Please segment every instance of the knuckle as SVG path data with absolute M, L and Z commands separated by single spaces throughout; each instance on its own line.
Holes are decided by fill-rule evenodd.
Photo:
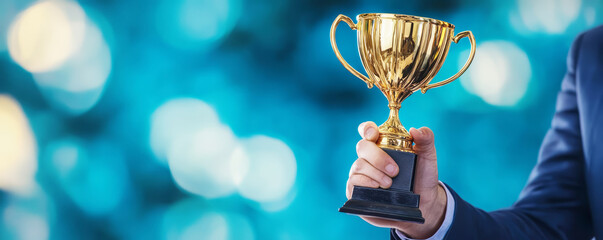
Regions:
M 424 132 L 427 136 L 432 137 L 434 136 L 434 134 L 432 130 L 430 128 L 424 127 L 423 130 L 423 134 Z
M 367 177 L 363 175 L 355 174 L 357 175 L 353 175 L 351 179 L 350 177 L 350 187 L 353 188 L 353 186 L 359 186 L 370 187 L 369 181 L 368 177 Z
M 357 173 L 359 173 L 361 170 L 360 166 L 357 164 L 357 162 L 353 164 L 352 169 L 352 174 Z
M 436 150 L 434 145 L 432 144 L 427 145 L 415 146 L 415 150 L 417 151 L 418 155 L 421 155 L 425 157 L 434 157 L 436 153 Z
M 385 171 L 386 166 L 389 164 L 390 164 L 388 159 L 385 157 L 378 156 L 374 156 L 370 159 L 372 160 L 367 160 L 368 163 L 370 163 L 371 167 L 375 169 L 375 171 Z
M 376 168 L 372 166 L 371 165 L 370 169 L 366 169 L 364 172 L 367 176 L 373 179 L 382 179 L 385 174 L 383 172 Z
M 364 186 L 368 187 L 370 186 L 370 182 L 368 178 L 369 177 L 362 176 L 361 178 L 360 176 L 359 184 L 360 186 Z
M 357 177 L 361 175 L 356 174 L 353 174 L 349 179 L 348 182 L 348 187 L 352 187 L 359 184 L 360 183 L 360 179 Z
M 379 184 L 380 186 L 388 188 L 386 187 L 389 187 L 391 185 L 391 181 L 389 182 L 385 180 L 386 176 L 385 174 L 381 174 L 377 179 L 380 179 Z
M 359 141 L 358 142 L 356 146 L 356 148 L 357 152 L 361 152 L 362 151 L 366 148 L 367 140 L 363 139 Z
M 427 141 L 426 142 L 431 145 L 434 143 L 434 135 L 433 131 L 432 131 L 428 128 L 422 128 L 421 131 L 424 135 Z
M 384 171 L 386 166 L 389 164 L 390 164 L 389 159 L 385 157 L 380 156 L 373 159 L 375 160 L 371 162 L 374 166 L 376 168 L 382 171 Z
M 375 181 L 371 179 L 370 178 L 365 176 L 364 178 L 363 176 L 363 180 L 364 186 L 368 187 L 372 187 L 375 188 L 379 186 L 379 184 Z
M 365 143 L 366 140 L 362 139 L 358 141 L 356 146 L 358 147 L 356 148 L 361 148 Z
M 358 172 L 362 171 L 366 166 L 366 160 L 362 158 L 358 158 L 356 162 L 354 163 L 355 167 L 355 170 Z
M 350 176 L 354 174 L 355 173 L 359 173 L 362 169 L 361 163 L 360 159 L 356 160 L 352 165 L 350 171 Z

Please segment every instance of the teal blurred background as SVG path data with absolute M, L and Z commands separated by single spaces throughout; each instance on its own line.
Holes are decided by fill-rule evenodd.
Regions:
M 575 35 L 602 22 L 601 2 L 584 0 L 531 0 L 501 1 L 487 0 L 369 1 L 169 0 L 135 1 L 113 0 L 54 1 L 2 0 L 0 4 L 0 232 L 1 239 L 388 239 L 388 230 L 376 228 L 356 217 L 336 212 L 345 200 L 345 186 L 349 169 L 356 157 L 357 125 L 364 121 L 383 122 L 387 117 L 387 103 L 380 91 L 370 88 L 343 68 L 334 55 L 329 42 L 329 27 L 338 14 L 354 15 L 371 12 L 401 13 L 441 19 L 456 25 L 456 32 L 472 30 L 479 46 L 472 66 L 457 82 L 422 94 L 416 93 L 403 103 L 400 118 L 406 127 L 428 126 L 435 132 L 441 178 L 471 203 L 488 211 L 512 205 L 537 159 L 538 148 L 554 112 L 555 98 L 565 70 L 565 55 Z M 453 75 L 464 63 L 470 48 L 467 40 L 452 45 L 446 63 L 434 81 Z M 337 31 L 338 46 L 347 61 L 361 70 L 354 32 L 344 24 Z

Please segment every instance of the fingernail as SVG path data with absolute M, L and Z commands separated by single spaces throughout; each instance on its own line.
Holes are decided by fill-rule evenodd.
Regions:
M 384 182 L 386 186 L 390 186 L 392 182 L 392 179 L 390 177 L 386 176 L 383 177 L 383 182 Z
M 358 127 L 358 130 L 359 134 L 363 135 L 362 134 L 365 128 L 366 122 L 361 123 Z
M 370 127 L 366 132 L 366 136 L 367 138 L 371 138 L 371 139 L 375 137 L 376 131 L 374 128 Z
M 386 166 L 386 170 L 390 175 L 394 175 L 395 173 L 395 166 L 391 164 L 390 164 Z

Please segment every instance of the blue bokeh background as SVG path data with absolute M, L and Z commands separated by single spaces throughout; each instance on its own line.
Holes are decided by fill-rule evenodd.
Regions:
M 601 2 L 585 0 L 449 1 L 364 1 L 174 0 L 132 1 L 102 0 L 60 1 L 4 0 L 0 3 L 0 123 L 0 144 L 0 174 L 25 173 L 12 178 L 0 178 L 0 239 L 388 239 L 388 230 L 374 227 L 356 217 L 336 212 L 345 201 L 345 186 L 350 166 L 355 159 L 358 123 L 371 120 L 379 124 L 387 118 L 387 103 L 380 91 L 370 88 L 343 68 L 333 53 L 329 40 L 330 25 L 338 14 L 354 15 L 371 12 L 401 13 L 435 18 L 456 24 L 456 32 L 472 30 L 478 44 L 478 54 L 472 66 L 459 81 L 423 94 L 416 93 L 402 104 L 401 121 L 407 127 L 428 126 L 435 132 L 440 178 L 471 203 L 488 211 L 510 206 L 518 196 L 537 158 L 538 148 L 553 115 L 556 94 L 565 71 L 565 56 L 576 34 L 602 23 Z M 46 15 L 27 10 L 45 3 L 60 8 L 71 19 L 86 21 L 83 44 L 61 45 L 66 36 L 54 36 L 59 28 L 35 35 L 29 32 L 18 39 L 17 31 L 36 25 L 15 24 L 27 16 L 34 22 L 61 23 L 49 9 Z M 210 153 L 188 141 L 188 132 L 200 131 L 218 149 L 229 149 L 228 145 L 262 146 L 273 151 L 247 147 L 248 162 L 247 173 L 230 173 L 223 168 L 239 169 L 224 163 L 223 150 Z M 157 127 L 173 140 L 184 139 L 191 154 L 158 153 L 153 143 L 154 115 L 169 102 L 181 110 L 167 111 L 166 123 Z M 348 62 L 361 70 L 354 32 L 342 23 L 337 32 L 338 47 Z M 435 81 L 454 74 L 465 61 L 470 45 L 464 39 L 452 47 L 446 62 Z M 216 179 L 231 174 L 257 183 L 246 189 L 239 181 L 232 191 L 220 191 L 231 186 Z M 266 188 L 260 197 L 244 191 L 259 191 L 262 183 L 278 187 L 275 193 Z M 216 114 L 222 129 L 202 120 L 207 115 Z M 83 55 L 82 60 L 57 60 L 67 49 L 73 52 L 66 57 Z M 173 143 L 158 137 L 159 145 L 169 149 Z M 201 156 L 203 164 L 195 165 L 195 156 Z M 174 160 L 176 155 L 194 161 Z M 266 156 L 276 162 L 260 162 Z M 229 133 L 234 139 L 222 138 Z M 261 200 L 271 194 L 276 197 Z

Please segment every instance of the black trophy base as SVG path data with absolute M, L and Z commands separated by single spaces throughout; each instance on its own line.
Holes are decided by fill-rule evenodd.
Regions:
M 412 153 L 397 151 L 388 149 L 384 149 L 396 162 L 400 169 L 399 173 L 393 180 L 391 188 L 387 189 L 363 187 L 361 186 L 354 186 L 352 198 L 345 203 L 338 211 L 356 215 L 368 216 L 394 220 L 421 223 L 425 221 L 419 208 L 420 196 L 412 192 L 414 173 L 414 168 L 416 160 L 416 155 Z
M 357 215 L 369 216 L 394 220 L 415 222 L 420 223 L 424 223 L 424 219 L 421 212 L 418 207 L 419 200 L 419 196 L 411 192 L 379 189 L 356 186 L 355 185 L 352 199 L 348 200 L 338 211 L 341 212 Z

